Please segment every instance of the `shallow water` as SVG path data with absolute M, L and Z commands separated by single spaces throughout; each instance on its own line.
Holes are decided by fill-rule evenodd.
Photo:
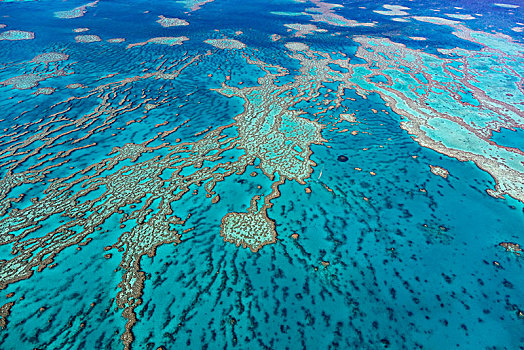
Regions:
M 518 244 L 524 244 L 524 99 L 522 94 L 524 9 L 492 3 L 437 2 L 397 3 L 297 1 L 208 1 L 152 2 L 141 1 L 55 2 L 47 1 L 0 1 L 0 107 L 0 289 L 0 349 L 88 349 L 227 348 L 250 349 L 524 349 L 524 254 Z

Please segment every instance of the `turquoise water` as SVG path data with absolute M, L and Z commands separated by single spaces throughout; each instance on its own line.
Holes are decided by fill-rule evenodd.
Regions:
M 221 349 L 524 349 L 524 252 L 518 249 L 524 244 L 524 98 L 518 84 L 522 77 L 524 14 L 518 3 L 448 2 L 284 1 L 139 1 L 57 2 L 45 1 L 0 1 L 0 208 L 0 349 Z M 406 14 L 383 15 L 400 4 Z
M 515 148 L 520 149 L 524 143 L 524 129 L 519 129 L 511 130 L 503 128 L 498 132 L 494 132 L 492 136 L 492 140 L 501 146 Z

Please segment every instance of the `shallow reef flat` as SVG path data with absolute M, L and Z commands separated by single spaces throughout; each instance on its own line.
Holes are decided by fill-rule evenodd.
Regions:
M 524 349 L 524 49 L 524 11 L 518 2 L 444 3 L 433 0 L 385 2 L 300 0 L 265 1 L 209 0 L 111 2 L 70 0 L 66 2 L 0 0 L 0 312 L 0 349 L 496 349 Z

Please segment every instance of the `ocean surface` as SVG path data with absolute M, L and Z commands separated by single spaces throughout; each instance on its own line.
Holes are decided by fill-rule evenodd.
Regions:
M 98 1 L 0 0 L 0 349 L 524 349 L 524 29 L 524 4 L 520 1 L 403 1 L 271 0 Z

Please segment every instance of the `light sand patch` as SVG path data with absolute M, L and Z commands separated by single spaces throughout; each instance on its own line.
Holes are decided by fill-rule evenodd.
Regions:
M 285 47 L 292 51 L 307 51 L 309 50 L 309 46 L 305 44 L 297 42 L 290 42 L 285 44 Z
M 87 12 L 87 8 L 96 6 L 98 2 L 98 0 L 84 5 L 82 5 L 71 10 L 61 11 L 54 12 L 54 16 L 58 18 L 65 19 L 70 19 L 82 17 Z
M 182 42 L 189 40 L 189 38 L 184 36 L 180 36 L 182 37 L 158 37 L 152 38 L 144 42 L 134 43 L 135 44 L 130 44 L 125 48 L 128 49 L 138 46 L 143 46 L 148 44 L 148 43 L 164 45 L 171 46 L 180 45 L 184 43 Z
M 373 12 L 384 15 L 391 16 L 403 16 L 408 15 L 408 12 L 403 11 L 405 10 L 409 10 L 410 8 L 398 5 L 389 5 L 387 4 L 382 6 L 388 11 L 380 10 L 374 10 Z
M 464 20 L 471 20 L 475 19 L 475 17 L 471 15 L 467 14 L 445 14 L 446 16 L 457 19 Z
M 294 30 L 297 32 L 293 35 L 296 37 L 302 37 L 306 35 L 311 34 L 315 32 L 327 32 L 327 30 L 323 29 L 319 29 L 316 25 L 310 24 L 302 24 L 297 23 L 293 24 L 284 24 L 284 26 L 288 28 L 290 30 Z
M 495 3 L 494 6 L 505 8 L 514 9 L 520 7 L 519 5 L 508 4 L 502 3 Z
M 165 17 L 162 15 L 160 15 L 158 20 L 156 22 L 160 24 L 161 26 L 166 27 L 185 26 L 190 25 L 188 24 L 190 23 L 183 19 L 175 18 L 171 18 Z
M 123 38 L 111 38 L 113 39 L 108 39 L 107 42 L 112 43 L 120 43 L 125 41 L 127 39 Z
M 4 40 L 13 41 L 26 40 L 30 40 L 34 39 L 34 33 L 32 32 L 16 30 L 11 30 L 0 33 L 0 41 Z
M 245 44 L 237 40 L 233 39 L 208 39 L 204 41 L 204 42 L 213 46 L 220 49 L 243 49 L 247 46 Z
M 418 21 L 436 24 L 443 25 L 454 25 L 459 24 L 462 22 L 447 19 L 438 17 L 420 16 L 414 16 L 411 18 L 413 18 Z
M 100 42 L 101 40 L 101 38 L 99 36 L 95 35 L 79 35 L 75 37 L 75 41 L 78 43 L 87 43 Z

